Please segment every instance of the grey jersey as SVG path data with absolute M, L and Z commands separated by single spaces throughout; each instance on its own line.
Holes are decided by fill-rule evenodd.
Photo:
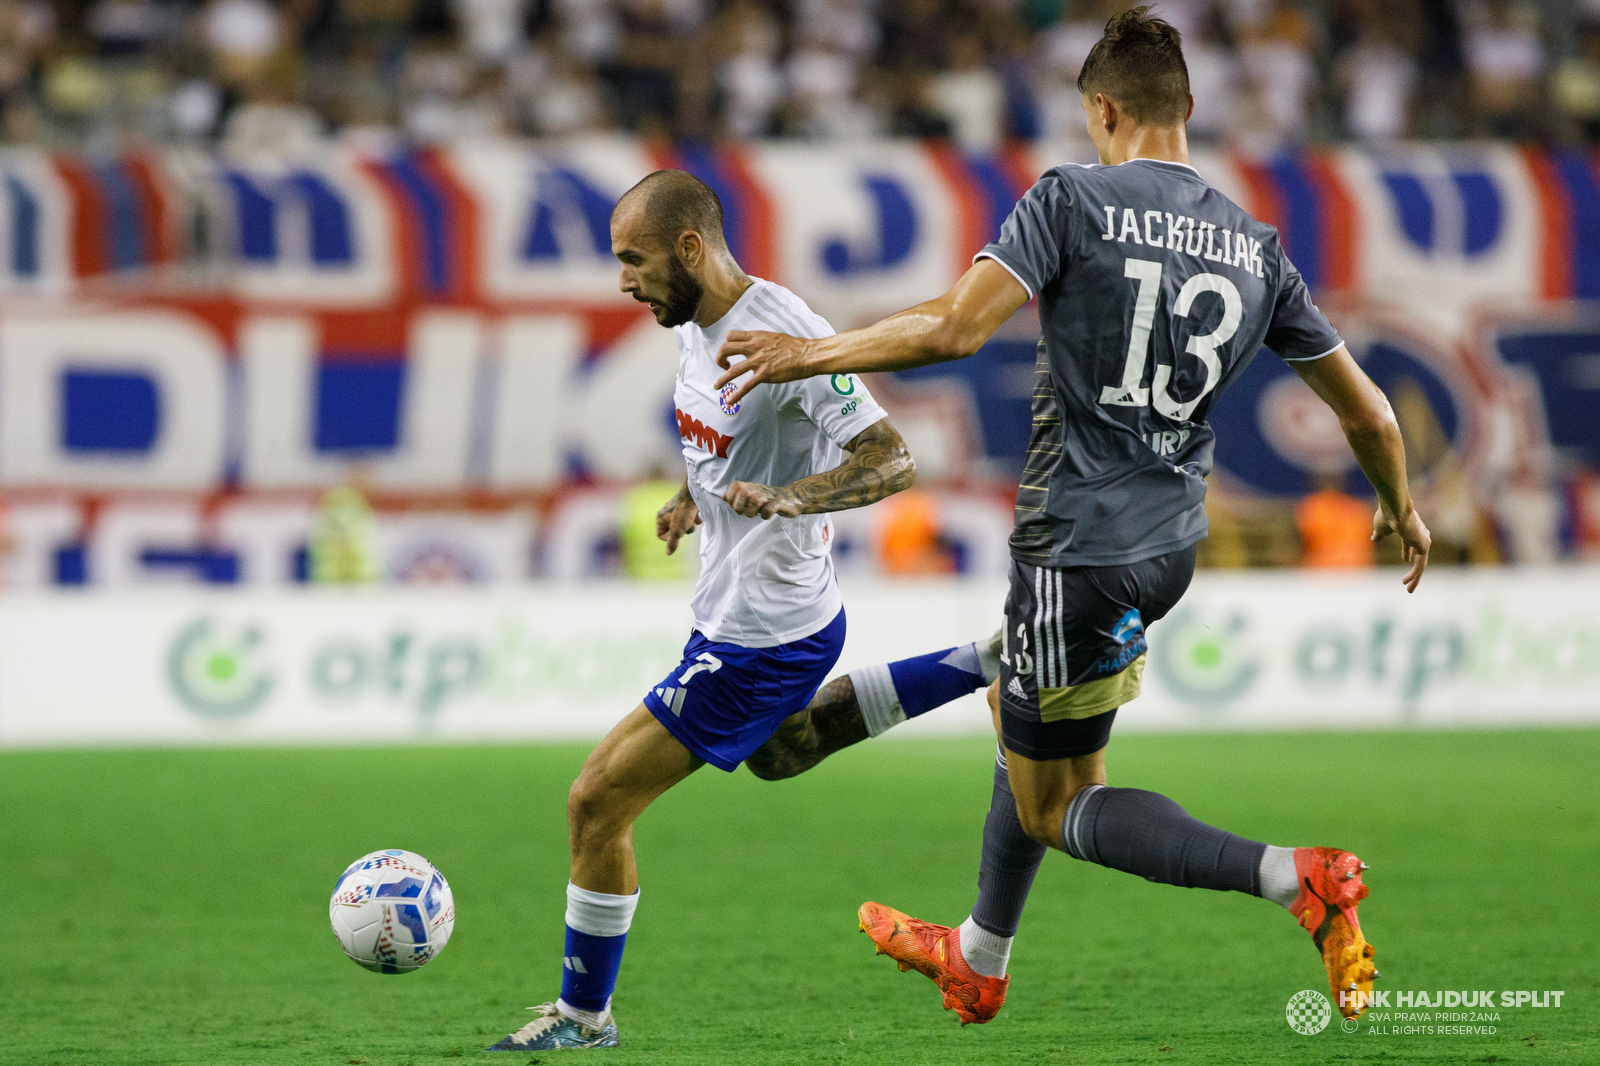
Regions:
M 1256 221 L 1184 164 L 1134 159 L 1118 166 L 1061 166 L 1045 174 L 1016 205 L 996 240 L 978 254 L 1001 263 L 1039 300 L 1042 331 L 1033 400 L 1032 435 L 1016 504 L 1013 557 L 1036 566 L 1101 566 L 1133 562 L 1187 547 L 1205 537 L 1204 478 L 1211 470 L 1214 438 L 1205 417 L 1221 391 L 1241 373 L 1264 343 L 1285 360 L 1312 360 L 1328 354 L 1342 343 L 1282 250 L 1276 229 Z

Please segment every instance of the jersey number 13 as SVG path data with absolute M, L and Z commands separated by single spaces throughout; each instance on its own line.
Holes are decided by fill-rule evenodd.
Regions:
M 1197 396 L 1185 402 L 1171 396 L 1169 387 L 1175 367 L 1158 363 L 1153 369 L 1150 388 L 1142 387 L 1147 364 L 1153 357 L 1149 338 L 1153 328 L 1164 266 L 1161 262 L 1130 258 L 1125 261 L 1125 277 L 1138 281 L 1133 321 L 1121 383 L 1103 387 L 1099 402 L 1104 405 L 1141 407 L 1152 406 L 1159 414 L 1180 422 L 1187 421 L 1201 401 L 1218 385 L 1223 371 L 1217 350 L 1234 336 L 1242 320 L 1242 298 L 1232 281 L 1215 273 L 1199 273 L 1189 278 L 1180 289 L 1171 313 L 1186 318 L 1196 298 L 1203 292 L 1215 292 L 1223 299 L 1223 318 L 1211 334 L 1190 336 L 1185 350 L 1199 359 L 1207 375 Z

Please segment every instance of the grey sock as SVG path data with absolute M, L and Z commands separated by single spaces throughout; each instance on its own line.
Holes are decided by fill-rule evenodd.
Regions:
M 1197 821 L 1168 797 L 1142 790 L 1093 785 L 1079 792 L 1070 805 L 1063 824 L 1063 842 L 1068 853 L 1077 858 L 1138 875 L 1152 881 L 1180 886 L 1239 891 L 1261 896 L 1258 874 L 1266 846 Z
M 971 913 L 973 921 L 989 932 L 1004 937 L 1015 936 L 1026 900 L 1037 871 L 1047 849 L 1024 832 L 1018 818 L 1002 751 L 997 756 L 991 804 L 984 828 L 982 854 L 979 876 L 979 893 Z

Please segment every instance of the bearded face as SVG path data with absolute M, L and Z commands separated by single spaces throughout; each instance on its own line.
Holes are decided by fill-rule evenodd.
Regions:
M 698 308 L 704 293 L 704 286 L 693 277 L 676 254 L 671 254 L 667 262 L 667 275 L 665 279 L 664 292 L 658 301 L 650 301 L 658 323 L 667 327 L 674 327 L 689 322 Z

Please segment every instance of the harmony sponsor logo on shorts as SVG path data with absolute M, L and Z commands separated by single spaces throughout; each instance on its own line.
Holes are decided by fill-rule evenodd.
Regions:
M 1286 1020 L 1291 1029 L 1303 1035 L 1312 1035 L 1322 1032 L 1328 1025 L 1332 1016 L 1332 1007 L 1326 996 L 1317 991 L 1307 989 L 1294 994 L 1288 1001 L 1286 1008 Z
M 1122 648 L 1116 656 L 1097 662 L 1095 669 L 1098 674 L 1106 675 L 1118 673 L 1125 669 L 1141 656 L 1145 654 L 1148 646 L 1146 640 L 1141 636 L 1137 641 Z
M 1137 609 L 1131 609 L 1116 623 L 1111 633 L 1112 639 L 1119 644 L 1126 644 L 1134 635 L 1143 631 L 1142 617 Z

